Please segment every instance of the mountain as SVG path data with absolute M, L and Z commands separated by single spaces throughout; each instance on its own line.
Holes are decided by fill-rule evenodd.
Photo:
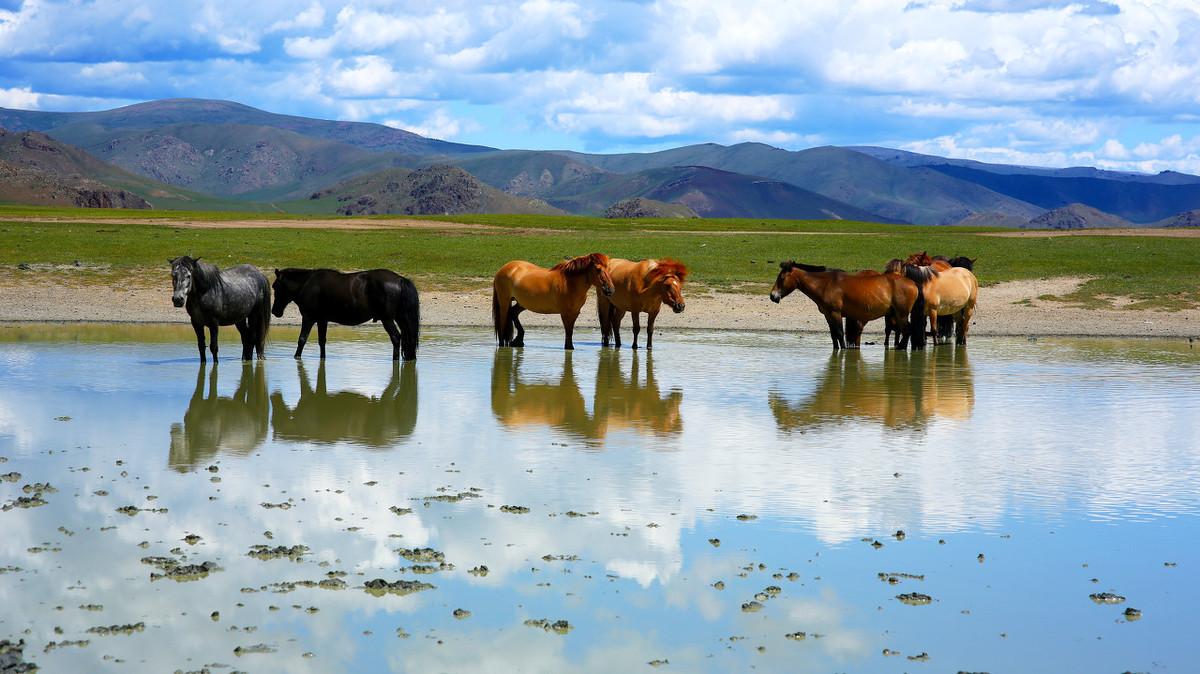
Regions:
M 482 183 L 466 171 L 454 166 L 438 165 L 412 170 L 396 168 L 359 176 L 312 194 L 305 210 L 352 215 L 398 214 L 415 215 L 447 215 L 459 213 L 506 213 L 559 214 L 563 212 L 539 200 L 506 194 Z
M 1037 229 L 1060 229 L 1107 228 L 1124 228 L 1133 226 L 1130 222 L 1108 213 L 1103 212 L 1087 205 L 1075 203 L 1048 211 L 1032 219 L 1027 223 L 1026 227 Z
M 1045 209 L 927 168 L 909 168 L 894 165 L 853 150 L 835 147 L 822 147 L 799 151 L 784 150 L 759 143 L 742 143 L 731 146 L 709 144 L 688 146 L 654 153 L 610 155 L 563 153 L 584 163 L 613 172 L 629 172 L 684 164 L 708 167 L 785 182 L 891 220 L 924 224 L 951 224 L 976 212 L 994 212 L 1029 218 Z
M 847 148 L 892 164 L 908 167 L 928 167 L 946 165 L 976 169 L 1003 175 L 1019 174 L 1066 178 L 1094 178 L 1124 182 L 1142 182 L 1165 185 L 1200 184 L 1200 177 L 1168 170 L 1153 174 L 1114 171 L 1087 167 L 1052 168 L 988 163 L 972 160 L 954 159 L 883 147 L 869 146 L 852 146 Z
M 1155 223 L 1151 226 L 1158 227 L 1200 227 L 1200 209 L 1183 212 Z
M 157 205 L 180 207 L 193 205 L 212 206 L 206 197 L 143 178 L 106 163 L 77 148 L 36 132 L 10 132 L 0 128 L 0 200 L 19 203 L 87 207 L 147 208 Z
M 110 131 L 151 129 L 182 124 L 227 125 L 252 126 L 274 128 L 313 138 L 332 141 L 375 152 L 390 152 L 413 155 L 449 155 L 490 151 L 494 148 L 456 143 L 426 138 L 412 132 L 372 123 L 333 121 L 272 113 L 229 101 L 184 98 L 151 101 L 105 111 L 85 112 L 51 112 L 19 110 L 0 108 L 0 126 L 13 130 L 33 130 L 46 132 L 67 142 L 68 135 L 77 132 L 67 127 L 91 127 Z
M 610 179 L 615 174 L 576 160 L 557 152 L 511 150 L 449 158 L 449 162 L 462 168 L 489 185 L 515 195 L 544 198 L 572 188 L 565 188 L 567 184 L 598 185 Z
M 604 210 L 603 217 L 610 219 L 668 218 L 698 218 L 698 214 L 686 205 L 675 203 L 670 203 L 639 197 L 621 200 Z

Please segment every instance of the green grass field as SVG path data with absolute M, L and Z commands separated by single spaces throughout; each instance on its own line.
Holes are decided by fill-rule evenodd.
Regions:
M 527 259 L 547 266 L 565 257 L 596 251 L 627 258 L 674 257 L 686 262 L 693 271 L 692 281 L 707 287 L 753 293 L 765 292 L 776 276 L 778 261 L 790 259 L 848 269 L 880 268 L 889 259 L 917 251 L 978 257 L 976 272 L 983 283 L 1062 276 L 1087 276 L 1095 278 L 1066 301 L 1093 306 L 1105 305 L 1107 295 L 1133 297 L 1136 308 L 1175 309 L 1200 305 L 1200 238 L 1077 236 L 1049 238 L 1005 238 L 980 235 L 989 230 L 817 221 L 715 220 L 612 221 L 582 217 L 465 215 L 442 219 L 490 225 L 500 229 L 457 229 L 333 230 L 286 228 L 291 216 L 240 213 L 113 211 L 11 207 L 0 207 L 0 268 L 11 274 L 48 275 L 46 270 L 17 271 L 18 263 L 104 265 L 89 277 L 110 284 L 127 275 L 166 274 L 166 259 L 183 253 L 199 255 L 222 266 L 248 262 L 268 271 L 275 266 L 324 266 L 345 269 L 389 267 L 413 278 L 425 289 L 484 287 L 497 268 L 510 259 Z M 233 219 L 266 220 L 262 229 L 178 228 L 168 225 L 134 225 L 105 222 L 111 218 L 154 218 L 219 221 Z M 64 219 L 60 222 L 20 222 L 32 217 Z

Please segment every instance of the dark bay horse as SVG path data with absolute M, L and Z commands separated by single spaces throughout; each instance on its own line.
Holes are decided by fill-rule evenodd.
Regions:
M 669 259 L 632 261 L 613 257 L 609 263 L 609 271 L 615 288 L 611 298 L 597 294 L 597 307 L 602 336 L 602 346 L 608 346 L 611 336 L 617 348 L 621 347 L 620 326 L 626 312 L 632 313 L 633 331 L 632 349 L 637 349 L 640 329 L 639 312 L 647 313 L 647 331 L 646 350 L 652 349 L 654 324 L 663 303 L 667 304 L 675 313 L 682 313 L 686 307 L 681 287 L 686 280 L 688 270 L 683 263 Z
M 346 273 L 328 269 L 308 269 L 289 268 L 275 271 L 275 302 L 271 311 L 278 317 L 282 317 L 286 306 L 294 300 L 302 315 L 302 325 L 295 357 L 300 359 L 313 325 L 317 326 L 321 360 L 326 357 L 326 338 L 328 324 L 358 325 L 370 321 L 379 321 L 388 333 L 393 346 L 393 360 L 415 360 L 419 336 L 419 299 L 416 287 L 409 279 L 385 269 Z
M 595 286 L 606 296 L 611 296 L 615 290 L 608 269 L 609 257 L 602 253 L 592 253 L 561 262 L 549 269 L 521 260 L 511 261 L 499 269 L 493 281 L 493 311 L 494 329 L 500 346 L 523 347 L 524 329 L 519 320 L 519 315 L 524 309 L 543 314 L 560 314 L 565 332 L 564 349 L 573 350 L 573 327 L 586 300 L 589 288 Z
M 885 316 L 893 316 L 901 330 L 905 330 L 919 290 L 914 283 L 901 276 L 870 271 L 855 273 L 789 261 L 780 264 L 780 270 L 769 297 L 776 304 L 797 288 L 812 300 L 827 320 L 834 349 L 859 347 L 863 326 L 868 322 Z M 849 327 L 849 332 L 843 326 L 843 318 Z
M 256 268 L 250 265 L 239 265 L 222 271 L 212 264 L 187 256 L 181 256 L 170 260 L 173 285 L 172 301 L 176 307 L 186 307 L 195 331 L 201 363 L 206 362 L 204 329 L 208 328 L 210 335 L 210 348 L 214 362 L 218 361 L 218 327 L 226 325 L 235 325 L 241 335 L 243 360 L 252 360 L 255 350 L 259 359 L 264 357 L 265 344 L 270 323 L 271 289 L 266 277 Z

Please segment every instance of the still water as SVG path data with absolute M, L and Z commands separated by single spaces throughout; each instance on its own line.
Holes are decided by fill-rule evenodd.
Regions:
M 0 327 L 0 557 L 0 638 L 26 640 L 24 658 L 49 671 L 459 672 L 770 671 L 805 672 L 1195 672 L 1194 637 L 1200 593 L 1200 354 L 1185 341 L 975 339 L 969 348 L 939 347 L 924 354 L 885 353 L 881 346 L 832 356 L 822 336 L 702 332 L 665 335 L 654 354 L 602 350 L 590 341 L 565 354 L 553 333 L 519 351 L 495 348 L 484 330 L 434 330 L 423 339 L 419 362 L 393 365 L 381 331 L 332 331 L 328 362 L 291 360 L 293 334 L 278 330 L 264 363 L 199 366 L 187 327 Z M 425 583 L 367 591 L 376 579 Z M 1125 597 L 1123 604 L 1093 601 L 1101 592 Z

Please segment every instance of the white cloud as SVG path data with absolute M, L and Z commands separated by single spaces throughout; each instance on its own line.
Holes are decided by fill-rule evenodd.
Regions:
M 293 18 L 277 21 L 268 28 L 267 32 L 277 32 L 304 29 L 313 29 L 320 28 L 325 22 L 325 10 L 319 2 L 313 2 L 309 7 L 297 14 Z
M 378 56 L 363 56 L 354 58 L 352 64 L 344 68 L 339 60 L 336 64 L 327 81 L 336 94 L 345 96 L 358 97 L 381 96 L 396 96 L 401 84 L 401 74 L 394 70 L 387 60 Z
M 393 119 L 386 120 L 384 124 L 391 127 L 411 131 L 427 138 L 448 139 L 456 137 L 463 133 L 474 131 L 480 128 L 477 124 L 468 120 L 456 119 L 444 110 L 440 109 L 435 111 L 421 122 L 416 124 L 410 124 L 401 120 Z
M 21 88 L 0 88 L 0 107 L 31 110 L 35 110 L 40 108 L 41 95 L 32 91 L 30 87 L 26 86 Z
M 147 82 L 143 73 L 135 69 L 131 64 L 122 62 L 106 62 L 83 66 L 80 70 L 81 76 L 94 80 L 102 80 L 111 84 L 122 84 L 126 85 Z

